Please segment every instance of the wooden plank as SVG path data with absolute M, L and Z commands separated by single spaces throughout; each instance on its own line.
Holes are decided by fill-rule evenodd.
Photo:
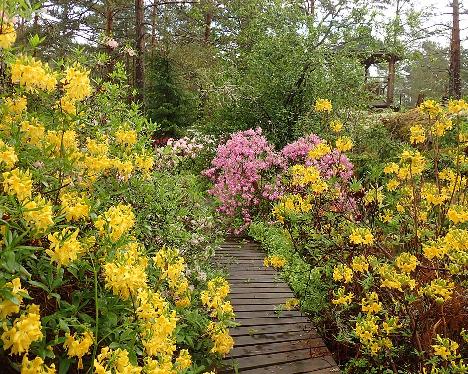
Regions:
M 311 321 L 306 317 L 300 316 L 298 317 L 274 317 L 254 318 L 244 319 L 237 321 L 241 326 L 253 326 L 274 325 L 279 325 L 299 323 L 307 323 Z
M 312 328 L 311 323 L 295 323 L 297 324 L 274 325 L 252 326 L 240 326 L 235 328 L 231 330 L 231 336 L 239 336 L 248 335 L 253 337 L 259 335 L 274 333 L 287 332 L 312 332 L 317 333 Z
M 266 366 L 254 368 L 248 368 L 242 369 L 241 374 L 270 374 L 274 373 L 297 374 L 301 374 L 314 373 L 320 370 L 331 368 L 335 366 L 333 359 L 331 358 L 322 357 L 324 358 L 307 358 L 300 360 L 296 360 L 291 362 L 277 363 L 270 365 L 266 364 Z M 235 371 L 222 371 L 219 373 L 232 373 Z M 267 362 L 268 358 L 263 360 L 263 362 Z
M 230 299 L 247 299 L 254 300 L 259 299 L 280 298 L 284 298 L 286 299 L 295 297 L 292 292 L 284 292 L 280 290 L 276 292 L 273 290 L 269 292 L 255 292 L 255 290 L 249 289 L 248 291 L 240 292 L 230 292 Z
M 256 284 L 255 283 L 233 284 L 230 285 L 230 289 L 232 294 L 237 293 L 255 293 L 257 290 L 259 293 L 268 292 L 291 292 L 289 287 L 283 282 L 277 282 L 275 283 L 266 284 L 262 283 Z
M 317 334 L 313 331 L 309 332 L 301 331 L 294 331 L 290 332 L 283 332 L 263 334 L 253 335 L 243 335 L 234 337 L 235 345 L 236 346 L 256 345 L 260 344 L 276 342 L 284 342 L 301 340 L 318 338 Z M 231 334 L 234 330 L 236 329 L 231 329 Z
M 274 312 L 278 310 L 283 310 L 279 307 L 283 304 L 281 303 L 277 303 L 279 304 L 257 304 L 259 305 L 253 304 L 246 304 L 236 305 L 235 310 L 235 312 L 241 312 L 262 311 L 270 311 Z
M 244 357 L 253 356 L 260 354 L 264 354 L 284 352 L 292 351 L 302 349 L 308 349 L 308 350 L 320 348 L 325 348 L 322 338 L 314 338 L 314 339 L 290 341 L 286 342 L 276 342 L 264 344 L 260 344 L 252 346 L 234 347 L 232 351 L 229 354 L 228 358 Z
M 292 370 L 300 369 L 300 373 L 305 369 L 301 366 L 297 367 L 292 363 L 305 360 L 309 361 L 308 366 L 304 368 L 309 371 L 313 368 L 321 369 L 333 366 L 334 365 L 327 360 L 323 360 L 322 358 L 311 357 L 311 353 L 310 349 L 301 349 L 303 350 L 298 350 L 283 352 L 278 352 L 266 354 L 259 354 L 253 357 L 249 356 L 245 357 L 239 357 L 235 359 L 236 366 L 243 374 L 248 370 L 271 366 L 275 366 L 275 373 L 278 366 L 284 364 L 291 364 L 290 366 Z
M 295 310 L 289 311 L 277 311 L 279 312 L 271 311 L 246 311 L 242 312 L 242 311 L 235 310 L 236 320 L 256 318 L 268 318 L 273 317 L 277 318 L 286 317 L 298 317 L 302 316 L 301 312 Z
M 237 306 L 248 305 L 284 305 L 287 299 L 288 298 L 281 297 L 283 298 L 278 298 L 256 299 L 252 299 L 240 298 L 231 297 L 231 304 L 237 308 Z

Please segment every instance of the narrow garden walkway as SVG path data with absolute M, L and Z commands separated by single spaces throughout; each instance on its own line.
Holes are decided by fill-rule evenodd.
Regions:
M 221 245 L 216 254 L 215 261 L 229 273 L 228 279 L 231 287 L 231 300 L 236 316 L 236 321 L 241 325 L 230 330 L 235 342 L 234 348 L 224 362 L 231 368 L 225 370 L 220 373 L 244 373 L 253 374 L 268 373 L 272 374 L 281 373 L 288 374 L 311 373 L 339 373 L 339 369 L 321 338 L 319 337 L 308 319 L 296 310 L 289 311 L 281 309 L 287 299 L 294 297 L 288 285 L 279 279 L 279 275 L 274 269 L 263 267 L 263 261 L 265 254 L 261 252 L 259 246 L 252 242 L 243 242 L 230 240 Z

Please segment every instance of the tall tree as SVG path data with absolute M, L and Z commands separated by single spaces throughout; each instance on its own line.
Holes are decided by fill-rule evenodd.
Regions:
M 450 50 L 449 84 L 449 97 L 453 97 L 458 99 L 461 98 L 461 79 L 460 77 L 461 61 L 460 28 L 460 13 L 459 0 L 453 0 L 452 5 L 452 28 Z
M 135 44 L 136 48 L 135 71 L 135 85 L 138 91 L 138 99 L 142 102 L 144 98 L 144 65 L 145 43 L 144 13 L 144 0 L 135 0 Z

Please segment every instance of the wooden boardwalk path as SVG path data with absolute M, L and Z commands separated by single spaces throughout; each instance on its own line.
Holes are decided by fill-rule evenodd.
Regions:
M 263 266 L 264 255 L 257 244 L 250 242 L 227 241 L 216 251 L 215 262 L 229 273 L 228 279 L 230 284 L 231 290 L 230 298 L 236 315 L 236 321 L 241 325 L 230 330 L 235 342 L 235 346 L 225 362 L 230 368 L 225 370 L 220 373 L 238 373 L 254 374 L 269 373 L 295 374 L 304 373 L 325 374 L 339 373 L 339 369 L 321 338 L 317 334 L 309 320 L 298 311 L 278 311 L 288 298 L 294 297 L 288 285 L 278 278 L 279 274 L 274 270 Z

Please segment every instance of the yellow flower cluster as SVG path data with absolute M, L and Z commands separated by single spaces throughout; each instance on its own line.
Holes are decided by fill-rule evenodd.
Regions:
M 78 362 L 78 369 L 83 369 L 82 357 L 88 353 L 90 349 L 93 344 L 93 336 L 92 332 L 87 331 L 81 336 L 77 337 L 76 334 L 72 336 L 69 334 L 67 334 L 65 339 L 64 348 L 67 349 L 67 353 L 69 357 L 77 357 L 79 361 Z
M 433 280 L 429 284 L 425 286 L 420 289 L 420 293 L 432 297 L 436 302 L 441 303 L 445 302 L 451 298 L 455 287 L 455 284 L 444 279 L 438 278 Z
M 446 361 L 456 358 L 459 345 L 458 343 L 448 338 L 443 338 L 439 335 L 437 335 L 436 338 L 438 344 L 432 345 L 433 350 L 435 355 L 440 357 Z
M 7 298 L 0 298 L 0 322 L 13 314 L 19 313 L 20 309 L 20 306 L 23 301 L 23 296 L 29 295 L 28 294 L 27 290 L 22 288 L 20 278 L 15 278 L 10 282 L 6 282 L 4 290 L 9 293 L 17 300 L 17 304 Z
M 19 115 L 27 109 L 27 101 L 26 97 L 22 96 L 18 96 L 14 97 L 9 97 L 5 99 L 5 103 L 7 111 L 7 113 L 15 115 Z
M 229 330 L 220 323 L 210 322 L 208 329 L 208 333 L 211 337 L 214 343 L 214 345 L 210 352 L 217 353 L 223 356 L 229 353 L 232 349 L 234 345 L 234 340 L 229 334 Z
M 374 242 L 374 237 L 370 229 L 366 228 L 355 228 L 349 236 L 349 239 L 351 243 L 359 245 L 360 244 L 368 245 L 372 245 Z
M 173 291 L 173 295 L 175 300 L 176 306 L 181 307 L 187 307 L 190 303 L 191 297 L 189 287 L 189 283 L 185 275 L 185 269 L 186 267 L 184 258 L 180 256 L 179 250 L 175 248 L 163 248 L 158 251 L 153 259 L 155 264 L 160 271 L 160 281 L 167 281 L 170 290 Z
M 221 277 L 217 277 L 207 282 L 207 290 L 201 291 L 201 300 L 203 304 L 212 310 L 212 316 L 225 317 L 231 318 L 234 315 L 231 303 L 225 300 L 230 291 L 229 285 L 227 281 Z
M 296 309 L 299 307 L 300 303 L 298 299 L 296 298 L 288 298 L 284 304 L 284 308 L 287 310 L 291 310 Z
M 0 22 L 0 48 L 6 49 L 11 48 L 11 47 L 14 43 L 16 39 L 16 32 L 14 28 L 14 26 L 12 22 L 8 22 L 2 21 L 4 22 Z M 2 13 L 2 18 L 3 16 L 3 11 Z
M 32 192 L 32 182 L 31 175 L 29 171 L 30 170 L 24 171 L 17 168 L 16 169 L 3 173 L 3 183 L 4 191 L 9 195 L 16 195 L 19 200 L 23 201 L 31 198 Z
M 363 318 L 359 319 L 356 323 L 355 329 L 355 333 L 364 347 L 368 350 L 371 355 L 375 355 L 383 350 L 387 350 L 393 347 L 392 342 L 388 336 L 386 336 L 385 331 L 378 323 L 379 320 L 378 317 L 370 313 L 369 313 Z
M 342 152 L 346 152 L 352 149 L 353 145 L 352 139 L 347 136 L 342 136 L 338 138 L 337 137 L 335 144 L 336 148 L 340 151 Z
M 126 129 L 122 127 L 117 130 L 115 134 L 115 138 L 117 143 L 124 146 L 131 147 L 137 143 L 137 135 L 136 131 L 130 129 Z
M 40 232 L 44 232 L 51 226 L 54 224 L 53 217 L 53 209 L 52 204 L 40 196 L 36 196 L 34 200 L 30 200 L 23 204 L 24 209 L 23 216 L 26 221 L 34 226 L 34 228 Z
M 51 260 L 57 263 L 58 267 L 64 266 L 68 266 L 71 262 L 75 261 L 82 252 L 82 247 L 80 243 L 77 238 L 79 233 L 79 229 L 77 229 L 72 233 L 68 227 L 59 232 L 47 235 L 50 242 L 50 247 L 45 252 L 50 256 Z
M 412 144 L 416 144 L 423 143 L 426 139 L 425 133 L 425 129 L 421 126 L 419 125 L 415 125 L 410 128 L 410 141 Z
M 35 59 L 34 57 L 22 56 L 17 58 L 15 62 L 11 64 L 11 81 L 25 87 L 27 91 L 33 91 L 41 90 L 50 92 L 54 90 L 57 84 L 56 74 L 52 72 L 47 64 Z
M 449 101 L 447 109 L 450 114 L 458 114 L 460 113 L 468 110 L 468 104 L 465 100 L 461 99 L 459 100 L 451 100 Z
M 457 224 L 464 223 L 468 221 L 468 209 L 465 209 L 465 207 L 458 205 L 453 205 L 448 209 L 447 213 L 447 217 L 452 223 Z
M 366 297 L 362 299 L 361 303 L 362 311 L 369 314 L 377 313 L 381 311 L 382 310 L 382 306 L 381 302 L 379 302 L 378 294 L 375 292 L 370 292 L 372 293 L 366 295 Z
M 62 193 L 60 197 L 62 210 L 65 214 L 66 221 L 77 221 L 83 218 L 84 219 L 88 218 L 90 209 L 89 205 L 86 203 L 85 199 L 76 192 L 69 192 L 65 193 Z
M 291 182 L 293 186 L 299 186 L 303 187 L 308 186 L 315 193 L 319 194 L 325 191 L 328 187 L 326 182 L 320 177 L 320 173 L 316 167 L 312 166 L 305 167 L 305 166 L 298 164 L 299 165 L 294 165 L 291 169 L 292 178 Z
M 280 201 L 275 205 L 272 212 L 278 221 L 283 221 L 286 216 L 293 214 L 303 214 L 307 213 L 312 209 L 312 205 L 309 198 L 304 199 L 301 195 L 297 194 L 289 195 L 282 196 Z
M 42 328 L 40 319 L 39 306 L 32 304 L 27 307 L 27 312 L 22 314 L 20 317 L 15 319 L 13 325 L 9 328 L 4 327 L 4 331 L 0 338 L 3 342 L 3 350 L 10 350 L 10 354 L 19 354 L 28 352 L 30 345 L 34 342 L 42 339 L 43 335 L 41 329 Z
M 12 147 L 6 144 L 0 139 L 0 165 L 3 164 L 7 170 L 11 170 L 18 161 L 18 158 L 15 151 L 14 147 Z
M 119 248 L 117 253 L 113 261 L 105 263 L 103 266 L 106 288 L 111 289 L 114 294 L 126 300 L 132 295 L 136 295 L 139 289 L 143 289 L 146 288 L 147 280 L 146 268 L 148 264 L 147 258 L 140 253 L 140 246 L 137 242 L 132 242 L 123 247 Z
M 97 374 L 121 373 L 130 374 L 138 374 L 142 373 L 142 368 L 136 365 L 131 364 L 129 357 L 129 354 L 127 350 L 118 348 L 115 351 L 107 347 L 102 348 L 100 353 L 97 357 L 94 362 L 94 369 Z
M 314 110 L 317 112 L 323 112 L 330 113 L 332 110 L 332 105 L 331 101 L 327 99 L 323 99 L 319 98 L 320 99 L 317 99 L 314 106 Z
M 281 257 L 282 256 L 272 255 L 274 256 L 269 256 L 265 258 L 263 263 L 265 267 L 269 267 L 271 266 L 277 269 L 281 269 L 282 268 L 286 265 L 287 261 L 285 258 Z
M 104 216 L 99 216 L 94 224 L 101 234 L 106 233 L 109 237 L 112 242 L 116 242 L 135 225 L 135 218 L 134 214 L 130 205 L 119 204 L 119 205 L 110 207 L 104 214 Z
M 25 354 L 22 361 L 21 368 L 21 374 L 55 374 L 56 372 L 55 365 L 53 364 L 49 366 L 45 365 L 43 359 L 39 357 L 35 357 L 34 359 L 30 361 L 27 354 Z
M 317 144 L 314 148 L 309 151 L 308 156 L 311 159 L 319 159 L 328 154 L 331 152 L 331 147 L 325 142 L 319 142 L 321 143 Z
M 339 120 L 332 120 L 330 123 L 330 128 L 333 132 L 338 133 L 342 131 L 343 127 L 343 123 Z
M 344 287 L 340 287 L 336 293 L 334 294 L 335 298 L 331 300 L 334 305 L 341 305 L 346 306 L 350 304 L 353 300 L 354 296 L 355 295 L 351 292 L 346 293 L 346 291 Z
M 350 283 L 352 281 L 353 277 L 353 270 L 347 266 L 343 264 L 338 264 L 340 265 L 335 266 L 333 273 L 333 279 L 336 281 L 342 281 L 346 283 Z
M 420 104 L 419 109 L 421 112 L 428 115 L 430 119 L 433 119 L 440 115 L 443 111 L 441 105 L 434 100 L 425 100 L 424 102 Z

